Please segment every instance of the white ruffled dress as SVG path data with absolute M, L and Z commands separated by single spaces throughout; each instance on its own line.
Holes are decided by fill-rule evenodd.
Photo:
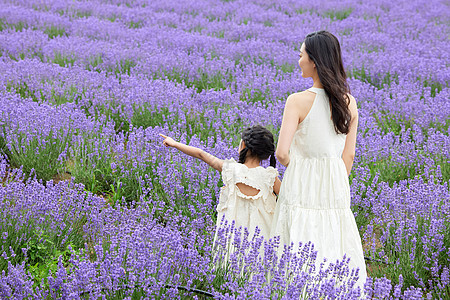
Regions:
M 222 177 L 224 185 L 221 190 L 217 210 L 218 214 L 217 219 L 217 226 L 221 226 L 223 216 L 227 220 L 229 225 L 234 219 L 236 228 L 243 227 L 249 229 L 249 237 L 251 240 L 257 226 L 260 230 L 260 235 L 267 239 L 269 238 L 274 211 L 276 204 L 276 197 L 273 193 L 273 186 L 276 178 L 279 174 L 275 168 L 271 167 L 265 168 L 261 166 L 254 168 L 249 168 L 243 164 L 236 162 L 234 159 L 224 160 L 222 171 Z M 238 183 L 242 183 L 259 190 L 258 194 L 254 196 L 249 196 L 242 193 L 236 185 Z
M 345 255 L 350 258 L 350 267 L 359 269 L 359 283 L 361 287 L 367 276 L 361 240 L 353 213 L 350 208 L 351 204 L 349 182 L 345 164 L 341 157 L 345 145 L 346 135 L 336 133 L 333 125 L 328 97 L 323 89 L 315 88 L 310 88 L 316 95 L 314 102 L 306 118 L 299 124 L 291 145 L 289 154 L 290 162 L 284 174 L 277 205 L 275 210 L 271 235 L 280 237 L 281 243 L 288 245 L 292 242 L 297 246 L 299 242 L 305 243 L 312 241 L 318 253 L 316 263 L 318 268 L 324 257 L 331 263 L 341 259 Z

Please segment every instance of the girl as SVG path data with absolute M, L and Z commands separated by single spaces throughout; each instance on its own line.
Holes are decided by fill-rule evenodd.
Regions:
M 269 237 L 273 214 L 276 203 L 276 194 L 278 194 L 281 182 L 278 176 L 278 172 L 275 168 L 276 162 L 274 154 L 275 150 L 273 134 L 263 126 L 257 125 L 243 130 L 239 147 L 239 163 L 233 159 L 223 160 L 205 152 L 203 150 L 180 143 L 167 136 L 160 134 L 164 139 L 163 144 L 168 147 L 173 147 L 188 155 L 202 160 L 222 174 L 224 186 L 221 190 L 217 211 L 217 225 L 219 226 L 224 217 L 230 224 L 234 219 L 236 228 L 243 227 L 248 228 L 250 240 L 258 226 L 262 236 L 267 239 Z M 270 167 L 265 168 L 260 165 L 262 161 L 270 157 Z

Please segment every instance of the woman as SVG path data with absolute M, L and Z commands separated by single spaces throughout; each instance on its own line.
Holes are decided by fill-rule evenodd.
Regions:
M 301 47 L 299 64 L 303 78 L 313 78 L 313 86 L 308 90 L 290 95 L 286 103 L 276 153 L 278 160 L 287 167 L 283 179 L 272 225 L 271 236 L 281 236 L 281 242 L 286 244 L 312 241 L 317 252 L 317 267 L 326 257 L 328 262 L 334 262 L 343 258 L 344 254 L 350 258 L 350 267 L 359 269 L 359 278 L 358 285 L 362 286 L 367 276 L 361 241 L 353 213 L 350 208 L 350 194 L 348 178 L 354 160 L 358 118 L 357 106 L 355 100 L 349 93 L 349 88 L 343 66 L 339 42 L 335 36 L 325 30 L 308 34 Z

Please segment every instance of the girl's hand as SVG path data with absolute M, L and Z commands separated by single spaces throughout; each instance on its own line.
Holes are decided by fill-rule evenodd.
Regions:
M 162 134 L 158 134 L 164 139 L 163 144 L 167 147 L 173 147 L 178 150 L 190 156 L 195 158 L 200 159 L 205 162 L 212 167 L 220 172 L 222 171 L 223 161 L 212 155 L 207 153 L 200 149 L 195 147 L 189 146 L 179 142 L 177 142 L 171 138 Z
M 178 143 L 176 141 L 169 137 L 162 134 L 158 134 L 163 138 L 164 138 L 163 145 L 165 145 L 167 147 L 176 147 L 174 146 Z

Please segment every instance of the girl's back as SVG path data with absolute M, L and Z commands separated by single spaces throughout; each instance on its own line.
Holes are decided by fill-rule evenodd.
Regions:
M 219 201 L 217 208 L 218 213 L 217 220 L 219 226 L 224 218 L 230 223 L 234 220 L 236 228 L 240 227 L 244 227 L 248 228 L 251 239 L 257 226 L 260 229 L 261 235 L 268 239 L 270 232 L 270 228 L 276 203 L 276 197 L 273 191 L 274 183 L 278 175 L 278 171 L 272 167 L 265 168 L 261 166 L 250 168 L 243 164 L 237 162 L 233 159 L 229 159 L 224 161 L 222 169 L 222 177 L 224 185 L 221 190 Z

